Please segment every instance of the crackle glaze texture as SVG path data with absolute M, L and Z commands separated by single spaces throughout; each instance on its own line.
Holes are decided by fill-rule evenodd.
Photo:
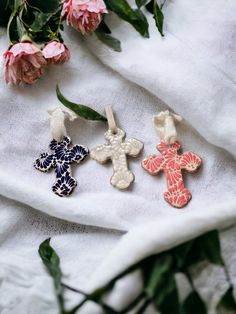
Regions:
M 127 160 L 127 155 L 135 157 L 140 153 L 143 148 L 143 143 L 136 139 L 130 139 L 126 142 L 122 142 L 125 136 L 125 132 L 121 129 L 117 129 L 117 131 L 114 135 L 109 129 L 105 134 L 105 137 L 108 142 L 108 144 L 99 145 L 94 149 L 90 153 L 90 157 L 94 159 L 100 163 L 104 163 L 110 159 L 113 165 L 113 174 L 110 181 L 113 186 L 119 189 L 127 189 L 134 180 L 134 174 L 128 169 Z
M 71 143 L 71 139 L 68 137 L 64 137 L 63 141 L 57 142 L 55 139 L 51 141 L 49 147 L 52 152 L 51 154 L 47 152 L 41 154 L 39 158 L 35 161 L 34 166 L 37 169 L 43 172 L 47 172 L 53 168 L 55 169 L 56 177 L 56 181 L 52 187 L 54 193 L 61 197 L 70 195 L 77 184 L 76 178 L 72 177 L 70 163 L 75 162 L 80 163 L 89 153 L 89 149 L 81 145 L 76 145 L 69 149 L 68 147 Z
M 177 141 L 173 144 L 167 145 L 162 141 L 156 148 L 161 152 L 162 156 L 151 155 L 143 160 L 142 165 L 144 169 L 148 171 L 152 175 L 157 175 L 161 170 L 165 170 L 167 182 L 168 191 L 164 193 L 164 199 L 173 206 L 179 208 L 183 207 L 189 202 L 191 198 L 191 194 L 184 185 L 182 174 L 182 170 L 185 170 L 189 172 L 194 172 L 201 165 L 201 161 L 200 157 L 195 154 L 191 152 L 187 152 L 182 154 L 183 155 L 178 155 L 177 152 L 181 147 L 180 143 Z

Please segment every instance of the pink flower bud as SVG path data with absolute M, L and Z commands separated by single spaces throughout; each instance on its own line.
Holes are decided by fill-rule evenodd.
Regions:
M 68 61 L 70 57 L 70 53 L 68 48 L 67 47 L 67 46 L 62 43 L 56 41 L 52 41 L 45 46 L 42 51 L 44 57 L 47 61 L 48 63 L 59 64 L 60 64 L 64 63 Z
M 102 14 L 107 13 L 107 10 L 103 0 L 68 0 L 64 1 L 62 13 L 64 17 L 66 14 L 67 23 L 77 30 L 81 31 L 82 34 L 90 33 L 94 31 L 98 26 L 101 21 Z
M 29 42 L 22 42 L 13 45 L 9 50 L 4 53 L 4 71 L 5 79 L 6 83 L 16 84 L 18 85 L 21 83 L 31 84 L 35 82 L 38 78 L 42 76 L 43 72 L 43 68 L 45 67 L 47 63 L 42 54 L 41 50 L 33 44 Z

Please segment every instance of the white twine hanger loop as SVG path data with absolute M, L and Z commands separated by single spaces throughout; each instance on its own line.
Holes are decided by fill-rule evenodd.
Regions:
M 169 110 L 165 110 L 167 111 L 163 111 L 158 114 L 153 116 L 152 120 L 155 126 L 157 132 L 161 140 L 162 140 L 168 145 L 173 144 L 177 139 L 177 131 L 175 125 L 175 121 L 179 122 L 182 121 L 182 117 L 179 115 L 174 114 L 169 112 Z
M 105 109 L 106 115 L 108 122 L 108 127 L 114 135 L 115 134 L 117 133 L 117 128 L 113 113 L 112 108 L 112 106 L 106 106 Z
M 74 121 L 77 117 L 77 115 L 71 111 L 63 111 L 60 107 L 56 107 L 56 108 L 49 110 L 48 109 L 49 116 L 50 128 L 52 136 L 52 138 L 59 142 L 59 141 L 63 140 L 64 137 L 67 136 L 67 132 L 65 124 L 66 119 L 69 119 L 69 121 Z

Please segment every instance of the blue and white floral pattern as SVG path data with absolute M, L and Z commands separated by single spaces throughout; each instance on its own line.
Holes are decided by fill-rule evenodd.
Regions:
M 68 137 L 64 137 L 63 141 L 59 142 L 52 140 L 49 147 L 52 153 L 42 153 L 39 158 L 35 161 L 34 166 L 37 169 L 43 172 L 47 172 L 53 168 L 55 169 L 56 176 L 57 180 L 52 187 L 53 192 L 59 196 L 69 196 L 72 192 L 75 187 L 76 187 L 77 183 L 76 179 L 72 176 L 70 164 L 73 162 L 79 163 L 88 156 L 89 152 L 88 148 L 81 145 L 76 145 L 69 149 L 68 147 L 71 143 L 71 139 Z

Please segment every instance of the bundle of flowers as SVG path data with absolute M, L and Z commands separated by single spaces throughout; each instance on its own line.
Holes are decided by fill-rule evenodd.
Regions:
M 64 41 L 61 33 L 64 27 L 63 22 L 77 30 L 84 36 L 94 33 L 102 42 L 116 51 L 121 51 L 121 45 L 118 39 L 111 36 L 111 31 L 105 21 L 106 15 L 112 12 L 125 21 L 129 23 L 144 37 L 149 37 L 148 22 L 145 14 L 152 13 L 159 31 L 163 37 L 163 17 L 162 8 L 164 3 L 158 4 L 157 0 L 136 0 L 136 8 L 132 8 L 126 0 L 50 0 L 46 1 L 42 0 L 0 0 L 0 26 L 6 26 L 10 44 L 3 56 L 4 62 L 4 74 L 6 83 L 15 84 L 22 84 L 20 83 L 32 84 L 43 75 L 45 67 L 51 64 L 62 64 L 68 61 L 70 57 L 70 52 Z

